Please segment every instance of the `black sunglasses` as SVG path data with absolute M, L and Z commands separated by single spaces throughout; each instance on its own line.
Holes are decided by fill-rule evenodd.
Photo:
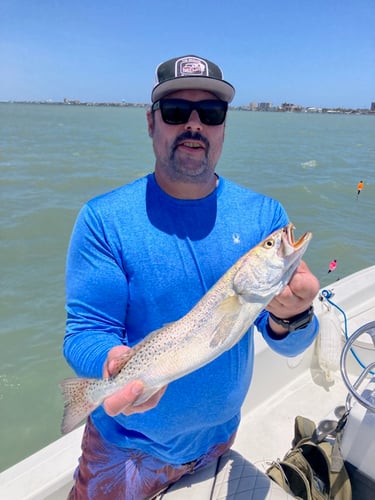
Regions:
M 167 124 L 176 125 L 187 123 L 193 110 L 197 111 L 201 122 L 206 125 L 212 125 L 210 126 L 221 125 L 224 121 L 227 113 L 228 103 L 221 100 L 212 100 L 192 101 L 174 98 L 165 98 L 155 102 L 152 106 L 152 111 L 160 109 L 163 121 Z

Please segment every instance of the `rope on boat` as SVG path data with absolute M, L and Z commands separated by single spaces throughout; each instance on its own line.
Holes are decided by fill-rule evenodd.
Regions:
M 321 296 L 325 298 L 329 304 L 330 304 L 341 312 L 344 318 L 344 330 L 345 338 L 347 341 L 349 337 L 348 334 L 348 330 L 347 319 L 345 311 L 334 302 L 330 299 L 333 295 L 333 291 L 326 289 L 325 289 L 321 291 Z M 366 367 L 360 359 L 352 347 L 350 350 L 355 359 L 362 368 L 365 369 Z M 374 371 L 369 371 L 370 375 L 374 375 L 375 373 Z

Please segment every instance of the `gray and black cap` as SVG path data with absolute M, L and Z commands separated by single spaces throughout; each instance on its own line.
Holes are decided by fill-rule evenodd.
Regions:
M 151 98 L 152 104 L 166 95 L 175 91 L 189 89 L 205 90 L 213 93 L 220 99 L 229 103 L 233 99 L 235 92 L 234 87 L 228 82 L 224 80 L 222 70 L 214 63 L 206 59 L 193 55 L 189 55 L 171 59 L 158 65 L 156 69 L 156 78 L 154 87 L 152 91 Z

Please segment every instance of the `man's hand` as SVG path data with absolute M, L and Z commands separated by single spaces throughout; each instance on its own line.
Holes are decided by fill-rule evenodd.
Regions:
M 106 413 L 111 416 L 115 416 L 121 413 L 128 415 L 136 413 L 142 413 L 156 406 L 165 392 L 167 386 L 164 387 L 145 402 L 134 407 L 133 404 L 144 389 L 144 385 L 142 381 L 138 380 L 134 380 L 126 385 L 116 393 L 106 398 L 103 404 Z M 103 371 L 104 377 L 115 376 L 127 360 L 131 357 L 132 349 L 125 346 L 118 346 L 110 349 Z
M 319 290 L 319 281 L 310 271 L 305 262 L 301 261 L 298 267 L 292 276 L 288 284 L 283 291 L 270 302 L 266 309 L 279 318 L 286 319 L 296 315 L 308 309 L 312 303 Z M 277 333 L 285 333 L 286 330 L 280 325 L 276 324 L 270 317 L 269 322 L 272 330 Z

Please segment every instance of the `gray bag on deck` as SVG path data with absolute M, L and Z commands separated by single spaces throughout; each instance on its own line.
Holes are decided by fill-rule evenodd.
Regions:
M 298 498 L 305 500 L 352 500 L 351 484 L 346 470 L 343 461 L 339 461 L 339 467 L 336 459 L 333 465 L 333 452 L 337 453 L 337 447 L 327 440 L 317 441 L 316 437 L 316 427 L 314 422 L 306 418 L 299 416 L 295 420 L 295 434 L 291 449 L 286 454 L 283 459 L 273 462 L 266 472 L 271 479 L 281 486 L 284 490 Z

